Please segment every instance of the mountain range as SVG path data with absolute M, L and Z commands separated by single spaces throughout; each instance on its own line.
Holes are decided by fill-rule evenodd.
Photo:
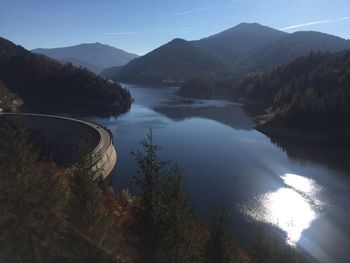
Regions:
M 206 76 L 207 74 L 214 75 L 220 72 L 225 72 L 230 70 L 230 65 L 217 55 L 205 49 L 195 46 L 191 43 L 182 39 L 175 39 L 170 42 L 162 46 L 140 58 L 134 60 L 122 67 L 116 68 L 114 72 L 110 69 L 107 69 L 101 73 L 102 75 L 112 79 L 116 79 L 120 81 L 143 83 L 168 83 L 172 84 L 185 81 L 187 79 L 196 76 Z M 114 75 L 115 71 L 118 72 L 117 76 Z M 108 76 L 108 72 L 113 74 Z
M 195 41 L 189 41 L 176 39 L 156 49 L 149 53 L 130 62 L 124 66 L 116 68 L 109 68 L 100 73 L 105 77 L 126 82 L 162 84 L 167 83 L 181 83 L 188 79 L 196 77 L 224 75 L 230 72 L 230 74 L 255 72 L 258 70 L 266 70 L 285 63 L 297 57 L 307 54 L 312 51 L 325 51 L 334 52 L 350 48 L 350 41 L 331 35 L 318 32 L 307 31 L 292 33 L 288 33 L 255 23 L 251 24 L 243 23 L 232 28 L 215 35 Z
M 126 52 L 126 51 L 107 45 L 99 43 L 91 43 L 89 44 L 82 44 L 74 46 L 57 48 L 48 49 L 40 48 L 31 50 L 32 52 L 45 55 L 49 57 L 65 63 L 66 62 L 70 62 L 74 65 L 78 67 L 86 68 L 93 72 L 97 74 L 106 68 L 114 66 L 119 66 L 124 65 L 133 59 L 138 57 L 138 55 Z

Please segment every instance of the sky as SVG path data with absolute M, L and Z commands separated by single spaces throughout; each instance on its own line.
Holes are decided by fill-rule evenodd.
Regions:
M 255 22 L 288 32 L 311 30 L 327 33 L 350 39 L 350 0 L 195 0 L 62 0 L 1 0 L 0 19 L 0 36 L 8 39 L 29 49 L 42 47 L 49 48 L 67 46 L 83 43 L 93 43 L 98 42 L 111 45 L 137 54 L 142 55 L 175 38 L 183 38 L 189 40 L 194 40 L 209 36 L 234 26 L 242 22 Z

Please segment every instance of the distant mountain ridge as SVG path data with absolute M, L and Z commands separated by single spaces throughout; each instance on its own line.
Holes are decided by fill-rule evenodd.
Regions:
M 350 48 L 350 41 L 331 35 L 323 33 L 311 31 L 301 31 L 290 34 L 278 41 L 267 46 L 254 51 L 248 54 L 245 58 L 245 62 L 252 62 L 256 64 L 249 63 L 245 64 L 247 69 L 268 69 L 288 62 L 296 58 L 309 53 L 312 51 L 335 52 Z M 238 61 L 242 63 L 242 60 Z
M 214 75 L 227 74 L 227 72 L 234 74 L 248 73 L 272 68 L 288 62 L 302 55 L 305 55 L 312 51 L 323 51 L 332 52 L 339 51 L 350 48 L 350 41 L 332 35 L 316 32 L 304 32 L 288 33 L 255 23 L 251 24 L 247 23 L 241 23 L 241 24 L 217 34 L 200 40 L 182 42 L 182 48 L 174 48 L 174 40 L 163 46 L 147 54 L 132 61 L 124 66 L 116 68 L 109 68 L 104 71 L 103 75 L 109 78 L 129 82 L 145 83 L 146 82 L 164 83 L 165 76 L 173 82 L 182 82 L 191 78 L 211 77 Z M 212 65 L 205 65 L 209 60 Z M 152 67 L 157 64 L 159 67 Z
M 92 43 L 90 44 L 82 44 L 74 46 L 65 47 L 48 49 L 40 48 L 31 50 L 32 52 L 45 55 L 49 57 L 57 60 L 63 62 L 70 62 L 74 65 L 80 67 L 84 67 L 97 74 L 101 72 L 103 69 L 114 66 L 119 66 L 127 64 L 130 61 L 139 56 L 125 51 L 108 45 L 106 45 L 99 43 Z
M 255 23 L 251 24 L 246 23 L 242 23 L 234 27 L 212 36 L 195 41 L 192 42 L 197 46 L 205 48 L 226 59 L 227 62 L 235 66 L 241 58 L 253 50 L 257 50 L 281 40 L 289 34 L 287 33 Z
M 141 57 L 130 62 L 126 65 L 120 68 L 115 68 L 115 71 L 111 70 L 112 74 L 108 77 L 112 79 L 116 79 L 122 81 L 130 81 L 156 84 L 163 83 L 174 84 L 185 81 L 188 78 L 196 76 L 206 76 L 209 74 L 214 75 L 220 72 L 225 72 L 230 70 L 230 66 L 221 58 L 215 54 L 205 49 L 199 48 L 195 46 L 190 42 L 182 39 L 175 39 L 170 42 Z
M 335 52 L 350 48 L 350 41 L 331 35 L 323 33 L 311 31 L 303 31 L 292 33 L 288 33 L 255 23 L 242 23 L 216 35 L 193 42 L 199 46 L 205 48 L 224 58 L 236 69 L 240 71 L 244 71 L 265 70 L 280 65 L 298 57 L 306 54 L 312 51 L 322 51 Z

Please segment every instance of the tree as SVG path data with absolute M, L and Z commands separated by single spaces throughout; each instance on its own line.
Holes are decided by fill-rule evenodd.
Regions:
M 159 212 L 161 197 L 161 188 L 166 176 L 164 169 L 166 164 L 166 162 L 158 160 L 157 153 L 159 146 L 153 144 L 153 136 L 152 129 L 145 139 L 141 142 L 145 150 L 145 154 L 139 151 L 132 153 L 138 165 L 137 175 L 134 176 L 132 182 L 132 188 L 139 200 L 140 206 L 136 216 L 137 218 L 137 230 L 140 234 L 140 241 L 139 248 L 144 252 L 140 255 L 145 261 L 149 260 L 151 262 L 155 260 L 160 240 Z
M 160 213 L 161 238 L 158 256 L 160 262 L 201 262 L 202 257 L 203 243 L 198 234 L 201 230 L 199 227 L 199 223 L 193 211 L 188 206 L 186 193 L 183 185 L 182 170 L 176 165 L 170 168 L 170 170 L 163 187 L 162 194 L 162 205 Z
M 197 224 L 196 219 L 192 212 L 187 205 L 187 199 L 182 182 L 182 171 L 176 166 L 169 167 L 169 162 L 159 160 L 157 153 L 160 147 L 153 143 L 153 135 L 151 130 L 146 139 L 141 142 L 146 152 L 137 151 L 132 153 L 139 167 L 132 181 L 132 188 L 139 202 L 139 207 L 136 212 L 136 230 L 139 235 L 139 242 L 138 246 L 140 251 L 139 258 L 140 262 L 196 262 L 200 256 L 200 241 L 197 236 Z
M 227 233 L 227 225 L 229 221 L 226 210 L 224 208 L 217 211 L 212 215 L 211 223 L 209 226 L 209 238 L 206 245 L 206 262 L 211 263 L 223 263 L 230 262 L 229 257 L 228 247 L 229 239 Z
M 82 142 L 78 145 L 77 158 L 73 167 L 69 170 L 68 174 L 69 196 L 66 211 L 71 229 L 85 236 L 95 244 L 105 248 L 110 248 L 109 243 L 113 243 L 114 239 L 115 239 L 110 232 L 113 230 L 113 221 L 116 217 L 111 213 L 114 211 L 106 211 L 103 206 L 102 193 L 103 195 L 103 188 L 99 184 L 101 176 L 101 169 L 95 167 L 95 157 L 88 154 L 88 148 L 86 143 Z M 75 249 L 79 251 L 78 256 L 78 260 L 85 262 L 91 261 L 96 255 L 97 250 L 91 250 L 91 245 L 86 242 L 74 242 Z
M 29 141 L 29 135 L 20 127 L 12 127 L 9 125 L 2 125 L 0 132 L 0 237 L 0 262 L 47 262 L 47 257 L 54 258 L 60 258 L 62 254 L 60 250 L 61 238 L 60 234 L 63 227 L 61 219 L 64 217 L 64 210 L 67 200 L 67 189 L 63 175 L 59 170 L 52 162 L 44 163 L 39 160 L 38 155 Z
M 94 157 L 88 154 L 88 148 L 82 141 L 78 147 L 77 157 L 74 165 L 68 173 L 69 175 L 69 185 L 70 191 L 69 202 L 67 208 L 67 213 L 71 222 L 84 232 L 89 233 L 96 231 L 94 226 L 101 218 L 101 201 L 100 203 L 101 190 L 95 181 L 99 179 L 101 171 L 98 169 L 93 170 L 94 164 Z
M 253 263 L 277 263 L 281 262 L 290 263 L 303 263 L 309 262 L 298 249 L 286 244 L 286 235 L 277 229 L 273 226 L 267 225 L 262 225 L 257 229 L 253 238 L 251 250 L 251 257 Z

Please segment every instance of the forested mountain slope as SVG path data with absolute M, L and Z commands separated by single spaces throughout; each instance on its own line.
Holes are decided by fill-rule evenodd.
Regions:
M 30 52 L 21 47 L 14 44 L 6 39 L 0 38 L 0 77 L 9 89 L 20 96 L 24 101 L 24 106 L 27 111 L 39 110 L 42 111 L 55 111 L 55 109 L 84 109 L 89 110 L 98 109 L 100 110 L 112 107 L 120 107 L 130 105 L 131 101 L 131 97 L 128 91 L 99 77 L 87 70 L 77 68 L 70 64 L 63 65 L 42 55 L 38 55 Z

